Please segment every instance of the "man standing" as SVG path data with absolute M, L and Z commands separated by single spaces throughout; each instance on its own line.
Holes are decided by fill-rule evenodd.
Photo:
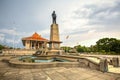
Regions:
M 53 11 L 52 16 L 53 25 L 55 23 L 56 25 L 56 17 L 57 17 L 55 13 L 55 11 Z

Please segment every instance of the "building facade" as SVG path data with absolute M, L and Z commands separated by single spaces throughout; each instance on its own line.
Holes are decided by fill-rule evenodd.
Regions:
M 35 32 L 32 36 L 28 37 L 26 37 L 22 38 L 22 42 L 25 47 L 25 49 L 38 49 L 47 48 L 47 43 L 50 41 L 44 38 L 40 36 L 42 35 L 39 35 L 39 34 Z

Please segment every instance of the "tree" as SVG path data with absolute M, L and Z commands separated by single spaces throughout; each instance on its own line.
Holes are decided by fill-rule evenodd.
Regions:
M 77 47 L 76 45 L 76 50 L 79 52 L 87 52 L 88 49 L 84 46 L 78 45 Z
M 62 46 L 64 47 L 60 47 L 66 52 L 70 52 L 69 51 L 71 48 L 72 47 Z
M 97 46 L 95 45 L 91 45 L 90 48 L 90 52 L 97 52 Z
M 107 51 L 108 49 L 109 42 L 108 44 L 109 38 L 104 38 L 102 39 L 101 39 L 96 42 L 97 44 L 97 48 L 99 52 L 103 50 Z
M 111 46 L 110 51 L 118 53 L 120 53 L 120 40 L 116 40 L 116 41 L 110 44 L 113 46 Z
M 120 53 L 120 40 L 118 40 L 115 38 L 105 38 L 101 39 L 96 42 L 97 50 L 99 52 L 111 52 Z
M 4 46 L 0 44 L 0 50 L 4 49 Z

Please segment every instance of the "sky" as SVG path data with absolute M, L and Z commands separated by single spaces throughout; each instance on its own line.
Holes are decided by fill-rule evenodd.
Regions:
M 51 15 L 54 10 L 56 11 L 57 19 L 57 23 L 59 26 L 60 39 L 63 43 L 62 42 L 61 46 L 69 46 L 74 47 L 72 46 L 79 45 L 86 46 L 95 45 L 98 40 L 102 38 L 108 37 L 109 38 L 115 38 L 120 39 L 120 0 L 0 0 L 0 44 L 2 44 L 17 47 L 23 48 L 21 38 L 30 36 L 35 32 L 36 32 L 46 39 L 50 39 L 50 26 L 52 23 L 52 19 Z M 65 36 L 69 36 L 68 40 Z

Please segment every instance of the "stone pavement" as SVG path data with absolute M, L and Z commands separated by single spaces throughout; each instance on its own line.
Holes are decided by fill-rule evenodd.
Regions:
M 7 63 L 1 62 L 0 60 L 0 80 L 120 80 L 120 74 L 118 75 L 119 74 L 103 73 L 99 71 L 93 70 L 82 68 L 63 68 L 65 67 L 54 68 L 38 69 L 23 69 L 13 68 L 8 66 Z

